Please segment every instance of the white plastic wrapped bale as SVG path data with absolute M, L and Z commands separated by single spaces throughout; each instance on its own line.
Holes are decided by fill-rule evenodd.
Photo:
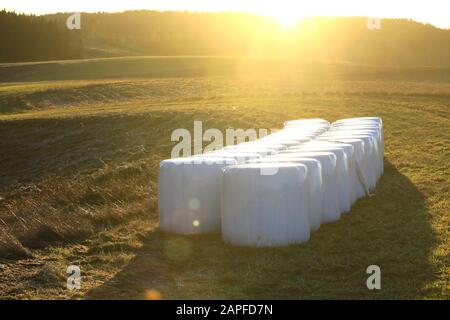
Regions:
M 301 144 L 298 141 L 294 140 L 279 140 L 278 143 L 282 145 L 286 148 L 292 147 L 293 146 L 297 146 Z
M 348 131 L 351 132 L 364 132 L 372 134 L 376 139 L 377 141 L 377 145 L 380 150 L 383 150 L 384 148 L 383 132 L 381 127 L 380 126 L 376 124 L 364 125 L 353 125 L 343 124 L 345 125 L 340 125 L 334 126 L 330 128 L 329 133 L 336 132 Z
M 343 176 L 344 180 L 339 180 L 345 185 L 347 185 L 349 199 L 350 201 L 348 209 L 349 210 L 352 204 L 357 200 L 358 196 L 358 184 L 360 184 L 358 180 L 355 165 L 355 161 L 354 148 L 352 144 L 341 143 L 326 141 L 314 140 L 297 149 L 302 149 L 318 151 L 332 151 L 328 148 L 339 148 L 343 150 L 346 155 L 346 167 L 347 173 L 344 177 Z
M 238 144 L 238 145 L 224 147 L 223 151 L 217 151 L 218 153 L 231 152 L 242 153 L 242 152 L 246 153 L 250 153 L 257 154 L 263 157 L 264 157 L 277 154 L 279 152 L 275 149 L 265 147 L 261 145 L 258 146 L 254 145 L 250 145 L 242 146 Z
M 359 133 L 372 135 L 376 142 L 376 150 L 378 160 L 377 161 L 377 180 L 381 176 L 384 170 L 384 163 L 383 165 L 384 157 L 384 139 L 382 129 L 377 125 L 340 125 L 334 127 L 330 129 L 329 134 L 347 132 L 351 134 L 355 134 Z
M 224 169 L 222 199 L 222 234 L 224 241 L 237 245 L 261 247 L 282 246 L 302 243 L 309 240 L 310 234 L 308 192 L 308 185 L 306 181 L 307 167 L 299 164 L 246 164 L 242 165 L 230 166 Z M 277 174 L 267 175 L 260 175 L 263 170 L 275 170 Z
M 254 141 L 241 143 L 236 145 L 232 145 L 226 146 L 222 149 L 227 150 L 232 149 L 237 150 L 258 149 L 271 149 L 277 151 L 285 149 L 286 147 L 280 144 L 275 141 L 266 141 L 259 139 L 261 140 L 256 140 Z
M 341 126 L 346 125 L 355 126 L 368 125 L 372 126 L 376 125 L 378 128 L 380 132 L 381 138 L 381 154 L 384 155 L 384 141 L 383 122 L 381 118 L 379 117 L 362 117 L 358 118 L 351 118 L 343 119 L 339 120 L 334 123 L 333 122 L 333 126 Z M 383 173 L 383 158 L 381 159 L 382 163 L 382 167 L 381 170 Z
M 330 124 L 327 120 L 321 119 L 299 119 L 297 120 L 291 120 L 284 122 L 284 127 L 301 126 L 311 125 L 318 126 L 328 127 Z
M 259 141 L 261 141 L 265 143 L 269 142 L 272 143 L 279 143 L 279 141 L 289 140 L 291 141 L 295 141 L 299 143 L 304 143 L 310 141 L 318 136 L 320 134 L 315 133 L 295 132 L 297 131 L 287 130 L 284 130 L 277 132 L 276 136 L 275 134 L 261 138 Z
M 273 157 L 296 158 L 309 158 L 318 160 L 321 164 L 322 169 L 323 193 L 323 212 L 322 216 L 323 218 L 322 222 L 327 223 L 339 220 L 341 213 L 340 204 L 338 194 L 336 191 L 338 187 L 337 156 L 331 152 L 319 152 L 299 151 L 294 153 L 282 153 Z
M 283 153 L 294 153 L 299 151 L 326 152 L 331 152 L 335 154 L 337 158 L 336 167 L 337 165 L 337 187 L 335 191 L 338 195 L 341 213 L 349 212 L 351 208 L 352 202 L 352 192 L 350 191 L 352 187 L 349 175 L 349 161 L 346 152 L 345 148 L 341 147 L 323 146 L 319 146 L 312 144 L 306 144 L 306 145 L 296 148 L 283 151 Z
M 222 175 L 222 169 L 227 166 L 236 164 L 237 160 L 226 158 L 178 158 L 161 161 L 160 166 L 158 185 L 158 197 L 159 223 L 162 230 L 179 234 L 188 234 L 212 232 L 220 230 L 220 190 Z
M 321 141 L 330 143 L 338 143 L 351 144 L 353 147 L 353 160 L 354 162 L 352 166 L 355 169 L 354 172 L 350 171 L 350 175 L 354 177 L 353 178 L 355 182 L 356 198 L 355 200 L 364 197 L 368 194 L 368 188 L 367 179 L 361 169 L 361 164 L 364 160 L 364 142 L 360 139 L 342 138 L 324 137 L 320 137 L 315 141 Z
M 381 176 L 384 170 L 384 145 L 383 138 L 381 132 L 375 129 L 370 129 L 358 130 L 356 128 L 348 131 L 357 133 L 355 132 L 362 134 L 368 134 L 372 136 L 375 140 L 374 147 L 374 149 L 376 157 L 375 162 L 376 160 L 376 178 L 377 182 L 378 180 Z
M 311 141 L 311 139 L 317 136 L 317 134 L 298 134 L 300 135 L 294 134 L 289 134 L 289 132 L 281 131 L 280 130 L 280 134 L 273 136 L 272 135 L 264 137 L 259 140 L 261 143 L 265 143 L 269 145 L 274 143 L 277 144 L 283 145 L 284 148 L 288 147 L 290 143 L 291 144 L 295 142 L 295 143 L 300 144 L 305 143 Z
M 338 177 L 340 186 L 339 191 L 341 207 L 342 212 L 349 212 L 353 203 L 356 201 L 357 197 L 356 193 L 355 176 L 351 173 L 355 172 L 354 164 L 353 160 L 354 156 L 353 146 L 350 144 L 345 144 L 343 143 L 339 144 L 315 140 L 303 146 L 298 148 L 299 149 L 314 151 L 327 151 L 335 153 L 337 157 L 337 168 L 339 173 Z
M 195 158 L 204 158 L 204 157 L 208 158 L 215 157 L 224 158 L 228 158 L 236 160 L 238 164 L 244 163 L 250 160 L 262 158 L 261 155 L 256 152 L 249 152 L 232 150 L 226 151 L 228 150 L 219 150 L 214 152 L 208 153 L 201 155 L 195 156 Z
M 363 160 L 360 164 L 361 170 L 364 176 L 369 190 L 373 190 L 376 184 L 378 172 L 378 163 L 379 159 L 378 154 L 376 150 L 376 143 L 372 135 L 354 132 L 344 131 L 346 132 L 338 132 L 328 133 L 321 136 L 320 139 L 326 138 L 327 139 L 341 139 L 345 138 L 358 139 L 363 142 L 364 151 L 363 156 Z
M 378 117 L 358 117 L 354 118 L 349 118 L 341 119 L 335 122 L 336 123 L 343 123 L 360 122 L 375 122 L 381 125 L 382 125 L 382 118 Z
M 336 130 L 357 129 L 375 129 L 379 132 L 381 136 L 381 140 L 383 141 L 383 128 L 382 124 L 375 122 L 365 122 L 360 121 L 356 122 L 349 122 L 335 123 L 330 127 L 330 131 Z
M 333 124 L 330 128 L 330 131 L 343 130 L 376 130 L 374 131 L 378 133 L 378 138 L 382 144 L 383 142 L 383 127 L 382 125 L 375 122 L 351 122 L 349 123 L 337 123 Z
M 347 155 L 348 167 L 348 180 L 350 185 L 351 205 L 353 205 L 357 200 L 361 191 L 364 192 L 364 189 L 358 177 L 358 174 L 356 160 L 356 153 L 355 148 L 352 143 L 327 141 L 325 142 L 330 144 L 334 146 L 343 148 Z
M 309 189 L 309 195 L 310 211 L 309 209 L 310 219 L 311 231 L 315 231 L 320 228 L 323 218 L 323 197 L 322 174 L 322 166 L 318 160 L 310 158 L 295 158 L 273 157 L 272 157 L 249 161 L 249 163 L 299 163 L 307 167 L 307 178 Z
M 293 127 L 288 127 L 284 128 L 280 131 L 278 131 L 282 134 L 292 136 L 300 136 L 298 137 L 306 136 L 313 137 L 321 134 L 327 131 L 328 127 L 304 126 L 291 126 Z

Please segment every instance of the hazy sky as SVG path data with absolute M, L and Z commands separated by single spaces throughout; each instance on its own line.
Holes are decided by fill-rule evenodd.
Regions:
M 40 14 L 58 12 L 73 12 L 120 11 L 136 9 L 209 11 L 244 11 L 276 17 L 282 22 L 290 22 L 298 18 L 309 16 L 364 16 L 392 18 L 409 18 L 417 21 L 430 23 L 443 28 L 450 28 L 450 0 L 374 0 L 370 1 L 360 0 L 312 0 L 306 1 L 292 0 L 168 0 L 0 0 L 0 7 L 20 12 Z

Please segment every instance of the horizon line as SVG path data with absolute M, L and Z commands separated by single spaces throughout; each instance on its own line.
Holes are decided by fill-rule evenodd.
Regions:
M 15 9 L 1 8 L 0 11 L 13 12 L 19 14 L 41 16 L 60 14 L 73 14 L 74 12 L 78 12 L 88 14 L 110 14 L 142 11 L 155 12 L 159 12 L 163 13 L 167 12 L 174 13 L 183 13 L 206 14 L 210 13 L 213 14 L 229 13 L 244 14 L 255 16 L 265 17 L 272 19 L 273 17 L 269 15 L 241 10 L 224 10 L 220 11 L 204 10 L 176 10 L 172 9 L 170 10 L 150 9 L 146 8 L 140 9 L 110 10 L 100 11 L 95 10 L 77 11 L 64 11 L 34 12 L 19 11 Z M 365 15 L 305 15 L 298 18 L 300 20 L 315 18 L 375 18 L 389 20 L 407 20 L 426 25 L 430 25 L 438 29 L 445 30 L 445 31 L 450 30 L 450 23 L 447 27 L 438 25 L 428 21 L 422 21 L 409 17 L 388 17 L 378 16 L 374 17 Z

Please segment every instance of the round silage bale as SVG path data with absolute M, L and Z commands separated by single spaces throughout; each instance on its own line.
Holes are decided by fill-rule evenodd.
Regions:
M 339 220 L 341 214 L 340 203 L 337 190 L 338 186 L 337 157 L 333 152 L 319 152 L 301 151 L 289 153 L 281 153 L 273 157 L 296 158 L 309 158 L 318 160 L 321 164 L 322 171 L 323 193 L 323 223 L 327 223 Z
M 326 120 L 322 119 L 314 119 L 310 118 L 312 119 L 305 119 L 291 120 L 284 122 L 284 127 L 295 126 L 314 126 L 318 127 L 322 126 L 325 127 L 329 127 L 330 123 Z
M 351 208 L 352 202 L 352 191 L 350 191 L 352 187 L 350 178 L 349 173 L 349 167 L 347 155 L 345 150 L 341 147 L 322 146 L 318 146 L 313 144 L 307 144 L 300 147 L 286 150 L 282 153 L 294 153 L 303 151 L 312 152 L 318 151 L 319 152 L 333 152 L 336 156 L 337 178 L 337 186 L 336 191 L 338 194 L 340 209 L 341 213 L 349 212 Z
M 350 206 L 357 200 L 358 196 L 358 187 L 357 174 L 355 166 L 355 153 L 353 145 L 341 142 L 340 143 L 336 142 L 319 140 L 315 140 L 310 142 L 299 148 L 300 149 L 308 149 L 318 151 L 325 151 L 330 150 L 327 148 L 341 148 L 346 155 L 347 176 L 343 178 L 345 179 L 344 184 L 348 185 L 348 191 L 350 199 Z
M 283 246 L 302 243 L 310 239 L 310 230 L 308 208 L 307 185 L 306 181 L 307 167 L 299 164 L 266 164 L 247 164 L 231 166 L 224 169 L 222 199 L 222 234 L 224 241 L 238 245 L 260 247 Z M 262 176 L 261 172 L 276 170 L 276 174 Z
M 368 133 L 353 132 L 347 131 L 342 132 L 331 132 L 323 135 L 318 138 L 321 139 L 338 139 L 347 138 L 360 139 L 363 143 L 364 150 L 363 155 L 363 160 L 360 164 L 361 169 L 367 181 L 367 184 L 370 190 L 374 190 L 379 174 L 380 167 L 379 163 L 380 159 L 376 142 L 374 136 Z
M 364 142 L 360 139 L 351 138 L 347 138 L 319 137 L 316 141 L 351 144 L 353 147 L 353 163 L 354 172 L 351 173 L 355 182 L 356 198 L 357 199 L 365 197 L 368 190 L 367 178 L 360 176 L 364 172 L 360 172 L 359 166 L 364 160 Z
M 347 118 L 338 120 L 335 122 L 336 124 L 347 123 L 377 123 L 381 125 L 383 125 L 383 123 L 382 118 L 378 117 L 359 117 L 355 118 Z
M 248 152 L 240 150 L 222 150 L 224 149 L 212 152 L 201 155 L 195 156 L 201 158 L 205 157 L 209 157 L 230 158 L 236 160 L 238 164 L 243 163 L 244 163 L 249 160 L 256 159 L 258 159 L 262 157 L 259 153 L 250 151 Z
M 277 157 L 271 157 L 249 161 L 249 163 L 299 163 L 307 167 L 307 178 L 309 193 L 309 201 L 310 205 L 309 210 L 311 231 L 315 231 L 319 229 L 322 223 L 324 210 L 323 205 L 323 190 L 322 167 L 319 160 L 308 158 L 295 158 Z
M 384 170 L 384 138 L 382 129 L 376 127 L 366 126 L 361 126 L 345 126 L 339 127 L 329 131 L 328 134 L 341 133 L 346 132 L 352 134 L 368 134 L 372 136 L 376 141 L 375 150 L 377 157 L 377 180 L 382 174 Z
M 341 212 L 345 213 L 350 211 L 352 205 L 356 199 L 356 187 L 354 184 L 354 178 L 351 173 L 354 169 L 352 166 L 353 146 L 348 144 L 340 144 L 342 145 L 321 142 L 315 140 L 298 148 L 292 149 L 295 150 L 318 151 L 332 152 L 336 154 L 337 158 L 337 164 L 339 189 L 339 193 Z
M 237 164 L 236 160 L 229 158 L 206 157 L 202 158 L 192 158 L 185 158 L 169 159 L 161 162 L 158 180 L 158 201 L 159 223 L 162 230 L 179 234 L 188 234 L 212 232 L 220 230 L 220 190 L 222 175 L 222 169 L 227 166 Z

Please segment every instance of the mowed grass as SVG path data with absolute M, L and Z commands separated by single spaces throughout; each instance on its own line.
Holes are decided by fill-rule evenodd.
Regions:
M 197 57 L 191 58 L 129 58 L 0 66 L 0 110 L 0 298 L 96 298 L 144 299 L 158 295 L 163 298 L 284 299 L 401 299 L 450 298 L 449 219 L 450 177 L 450 83 L 445 76 L 447 69 L 390 70 L 336 63 L 312 63 L 289 61 Z M 241 248 L 223 243 L 219 235 L 176 236 L 162 233 L 157 225 L 157 178 L 160 160 L 170 157 L 172 130 L 179 128 L 193 129 L 194 120 L 203 120 L 203 128 L 280 128 L 284 120 L 319 116 L 330 121 L 355 116 L 381 116 L 384 122 L 386 146 L 384 174 L 373 197 L 362 199 L 338 222 L 325 225 L 304 245 L 267 249 Z M 382 269 L 382 291 L 369 291 L 366 287 L 366 267 L 375 264 Z M 82 267 L 82 289 L 74 291 L 66 289 L 66 267 L 73 264 Z

